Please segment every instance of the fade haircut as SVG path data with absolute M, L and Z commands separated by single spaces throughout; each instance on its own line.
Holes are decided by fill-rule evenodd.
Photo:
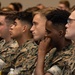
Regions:
M 15 16 L 14 15 L 18 12 L 14 11 L 0 11 L 0 15 L 3 16 L 5 16 L 5 21 L 7 24 L 8 25 L 12 24 L 14 22 L 15 18 Z
M 16 19 L 17 19 L 24 23 L 27 23 L 32 26 L 32 19 L 33 21 L 32 13 L 31 12 L 21 11 L 23 12 L 18 12 L 16 15 Z

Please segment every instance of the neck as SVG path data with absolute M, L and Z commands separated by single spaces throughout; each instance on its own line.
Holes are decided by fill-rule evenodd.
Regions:
M 32 38 L 28 36 L 21 36 L 21 37 L 16 39 L 20 47 L 21 46 L 28 40 Z
M 6 42 L 9 42 L 11 39 L 11 37 L 9 36 L 5 38 L 4 38 Z
M 72 43 L 71 40 L 70 40 L 64 39 L 66 40 L 62 40 L 62 42 L 60 42 L 57 48 L 59 51 L 61 50 Z

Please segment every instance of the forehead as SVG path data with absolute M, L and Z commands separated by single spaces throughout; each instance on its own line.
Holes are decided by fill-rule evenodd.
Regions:
M 69 17 L 69 18 L 74 19 L 75 19 L 75 11 L 73 11 Z
M 0 16 L 0 22 L 3 22 L 5 18 L 5 16 L 1 15 Z
M 40 15 L 42 14 L 37 14 L 33 17 L 33 21 L 37 21 L 44 20 L 44 16 Z
M 1 21 L 5 19 L 5 16 L 4 15 L 0 15 L 0 19 Z
M 46 29 L 50 29 L 52 26 L 52 22 L 51 21 L 47 21 L 46 24 Z

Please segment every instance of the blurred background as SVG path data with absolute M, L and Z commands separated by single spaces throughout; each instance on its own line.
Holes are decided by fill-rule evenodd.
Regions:
M 9 5 L 9 3 L 14 2 L 20 2 L 23 6 L 23 10 L 29 7 L 36 6 L 38 4 L 42 4 L 47 7 L 49 6 L 56 7 L 58 6 L 58 2 L 61 0 L 0 0 L 1 4 L 1 7 L 5 7 Z M 75 0 L 67 0 L 69 1 L 71 6 L 75 5 Z

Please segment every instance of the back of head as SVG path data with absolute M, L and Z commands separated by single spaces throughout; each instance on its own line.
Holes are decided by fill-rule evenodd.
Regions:
M 42 4 L 39 4 L 35 6 L 38 7 L 40 9 L 44 9 L 46 7 Z
M 19 7 L 17 3 L 15 2 L 11 3 L 10 3 L 8 7 L 14 10 L 15 11 L 19 11 Z M 12 7 L 11 8 L 11 6 L 12 6 Z
M 59 4 L 63 4 L 65 6 L 65 10 L 69 10 L 70 8 L 70 2 L 67 0 L 60 0 L 59 3 Z M 59 8 L 62 9 L 62 7 Z
M 8 7 L 3 7 L 2 6 L 1 11 L 12 11 L 14 10 Z
M 23 11 L 22 10 L 23 7 L 21 3 L 17 2 L 18 8 L 19 6 L 19 11 Z
M 67 20 L 70 14 L 68 11 L 56 9 L 57 10 L 54 10 L 49 13 L 48 13 L 46 17 L 48 21 L 51 21 L 54 26 L 59 26 L 57 25 L 62 26 L 65 28 L 65 26 L 67 22 Z
M 6 16 L 10 15 L 11 17 L 12 14 L 16 14 L 18 12 L 14 11 L 5 11 L 1 10 L 0 13 L 0 15 L 5 15 Z
M 32 12 L 32 13 L 36 11 L 41 10 L 37 7 L 31 7 L 29 8 L 28 8 L 24 11 L 28 12 Z

